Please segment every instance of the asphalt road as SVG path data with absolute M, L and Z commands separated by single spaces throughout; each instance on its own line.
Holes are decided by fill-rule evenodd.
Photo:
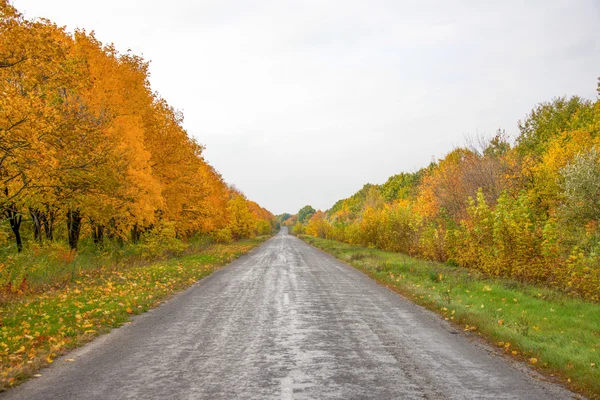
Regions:
M 498 356 L 489 348 L 471 340 L 434 315 L 381 286 L 359 272 L 282 231 L 262 246 L 198 283 L 153 311 L 135 318 L 133 322 L 56 361 L 51 367 L 41 371 L 42 375 L 4 394 L 1 399 L 195 399 L 362 399 L 564 399 L 574 397 L 571 392 L 533 377 L 532 372 Z

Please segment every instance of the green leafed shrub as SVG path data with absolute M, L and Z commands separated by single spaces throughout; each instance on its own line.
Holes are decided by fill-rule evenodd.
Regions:
M 141 253 L 144 258 L 151 259 L 159 258 L 168 255 L 180 255 L 188 246 L 176 237 L 175 223 L 169 222 L 161 222 L 155 226 L 150 230 L 142 235 L 142 242 L 140 246 Z

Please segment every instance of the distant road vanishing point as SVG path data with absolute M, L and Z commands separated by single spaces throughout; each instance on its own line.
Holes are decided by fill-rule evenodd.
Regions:
M 440 318 L 379 285 L 361 273 L 288 234 L 285 227 L 280 233 L 252 252 L 213 274 L 154 310 L 136 318 L 129 324 L 68 355 L 73 362 L 60 358 L 39 377 L 1 395 L 1 399 L 361 399 L 563 399 L 576 397 L 564 388 L 539 380 L 528 368 L 503 359 L 485 346 L 471 341 Z

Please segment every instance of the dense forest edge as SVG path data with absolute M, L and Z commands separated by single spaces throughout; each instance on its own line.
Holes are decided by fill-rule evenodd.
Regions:
M 119 53 L 114 46 L 101 43 L 92 32 L 80 30 L 70 33 L 46 19 L 27 19 L 6 1 L 0 2 L 0 187 L 0 295 L 4 297 L 25 292 L 32 286 L 49 282 L 78 266 L 84 267 L 89 258 L 106 258 L 110 264 L 133 254 L 148 260 L 181 253 L 192 243 L 210 240 L 221 243 L 270 234 L 276 226 L 274 216 L 224 180 L 202 155 L 204 148 L 183 129 L 183 115 L 174 109 L 149 86 L 149 63 L 131 52 Z
M 480 137 L 470 139 L 465 146 L 456 148 L 442 158 L 415 172 L 407 172 L 394 175 L 381 185 L 367 184 L 353 196 L 337 201 L 328 211 L 317 211 L 311 206 L 303 207 L 296 215 L 284 214 L 277 218 L 295 232 L 357 245 L 391 251 L 474 270 L 493 277 L 500 277 L 551 287 L 571 296 L 596 302 L 600 299 L 600 102 L 575 97 L 561 97 L 539 104 L 518 124 L 520 134 L 512 140 L 503 130 L 488 138 Z

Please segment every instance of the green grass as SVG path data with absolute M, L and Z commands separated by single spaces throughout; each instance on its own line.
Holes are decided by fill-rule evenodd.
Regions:
M 78 274 L 108 266 L 116 267 L 147 264 L 161 258 L 168 258 L 176 255 L 197 253 L 211 245 L 211 237 L 195 237 L 185 243 L 186 249 L 182 252 L 177 254 L 170 252 L 168 248 L 160 249 L 162 254 L 157 256 L 144 253 L 144 243 L 136 243 L 126 242 L 120 244 L 114 240 L 105 240 L 103 247 L 96 246 L 89 238 L 81 241 L 77 253 L 73 252 L 64 241 L 45 242 L 41 244 L 29 240 L 22 253 L 17 253 L 16 247 L 11 244 L 0 247 L 0 303 L 12 292 L 20 292 L 45 291 L 50 286 L 54 287 L 58 285 L 70 283 Z
M 461 329 L 475 332 L 510 356 L 520 359 L 534 366 L 548 376 L 552 376 L 574 390 L 583 393 L 592 398 L 600 398 L 600 304 L 574 299 L 548 288 L 536 287 L 505 279 L 493 279 L 461 268 L 419 260 L 401 254 L 354 246 L 334 241 L 302 235 L 302 239 L 364 272 L 379 282 L 403 294 L 411 300 L 436 312 L 444 318 L 457 324 Z
M 80 268 L 66 281 L 58 279 L 59 284 L 50 284 L 45 280 L 45 291 L 30 291 L 5 298 L 0 307 L 0 391 L 15 385 L 33 375 L 41 368 L 53 362 L 54 357 L 91 340 L 95 337 L 127 322 L 132 314 L 140 314 L 236 258 L 262 243 L 265 237 L 226 244 L 206 244 L 195 249 L 203 251 L 148 264 L 117 264 Z

